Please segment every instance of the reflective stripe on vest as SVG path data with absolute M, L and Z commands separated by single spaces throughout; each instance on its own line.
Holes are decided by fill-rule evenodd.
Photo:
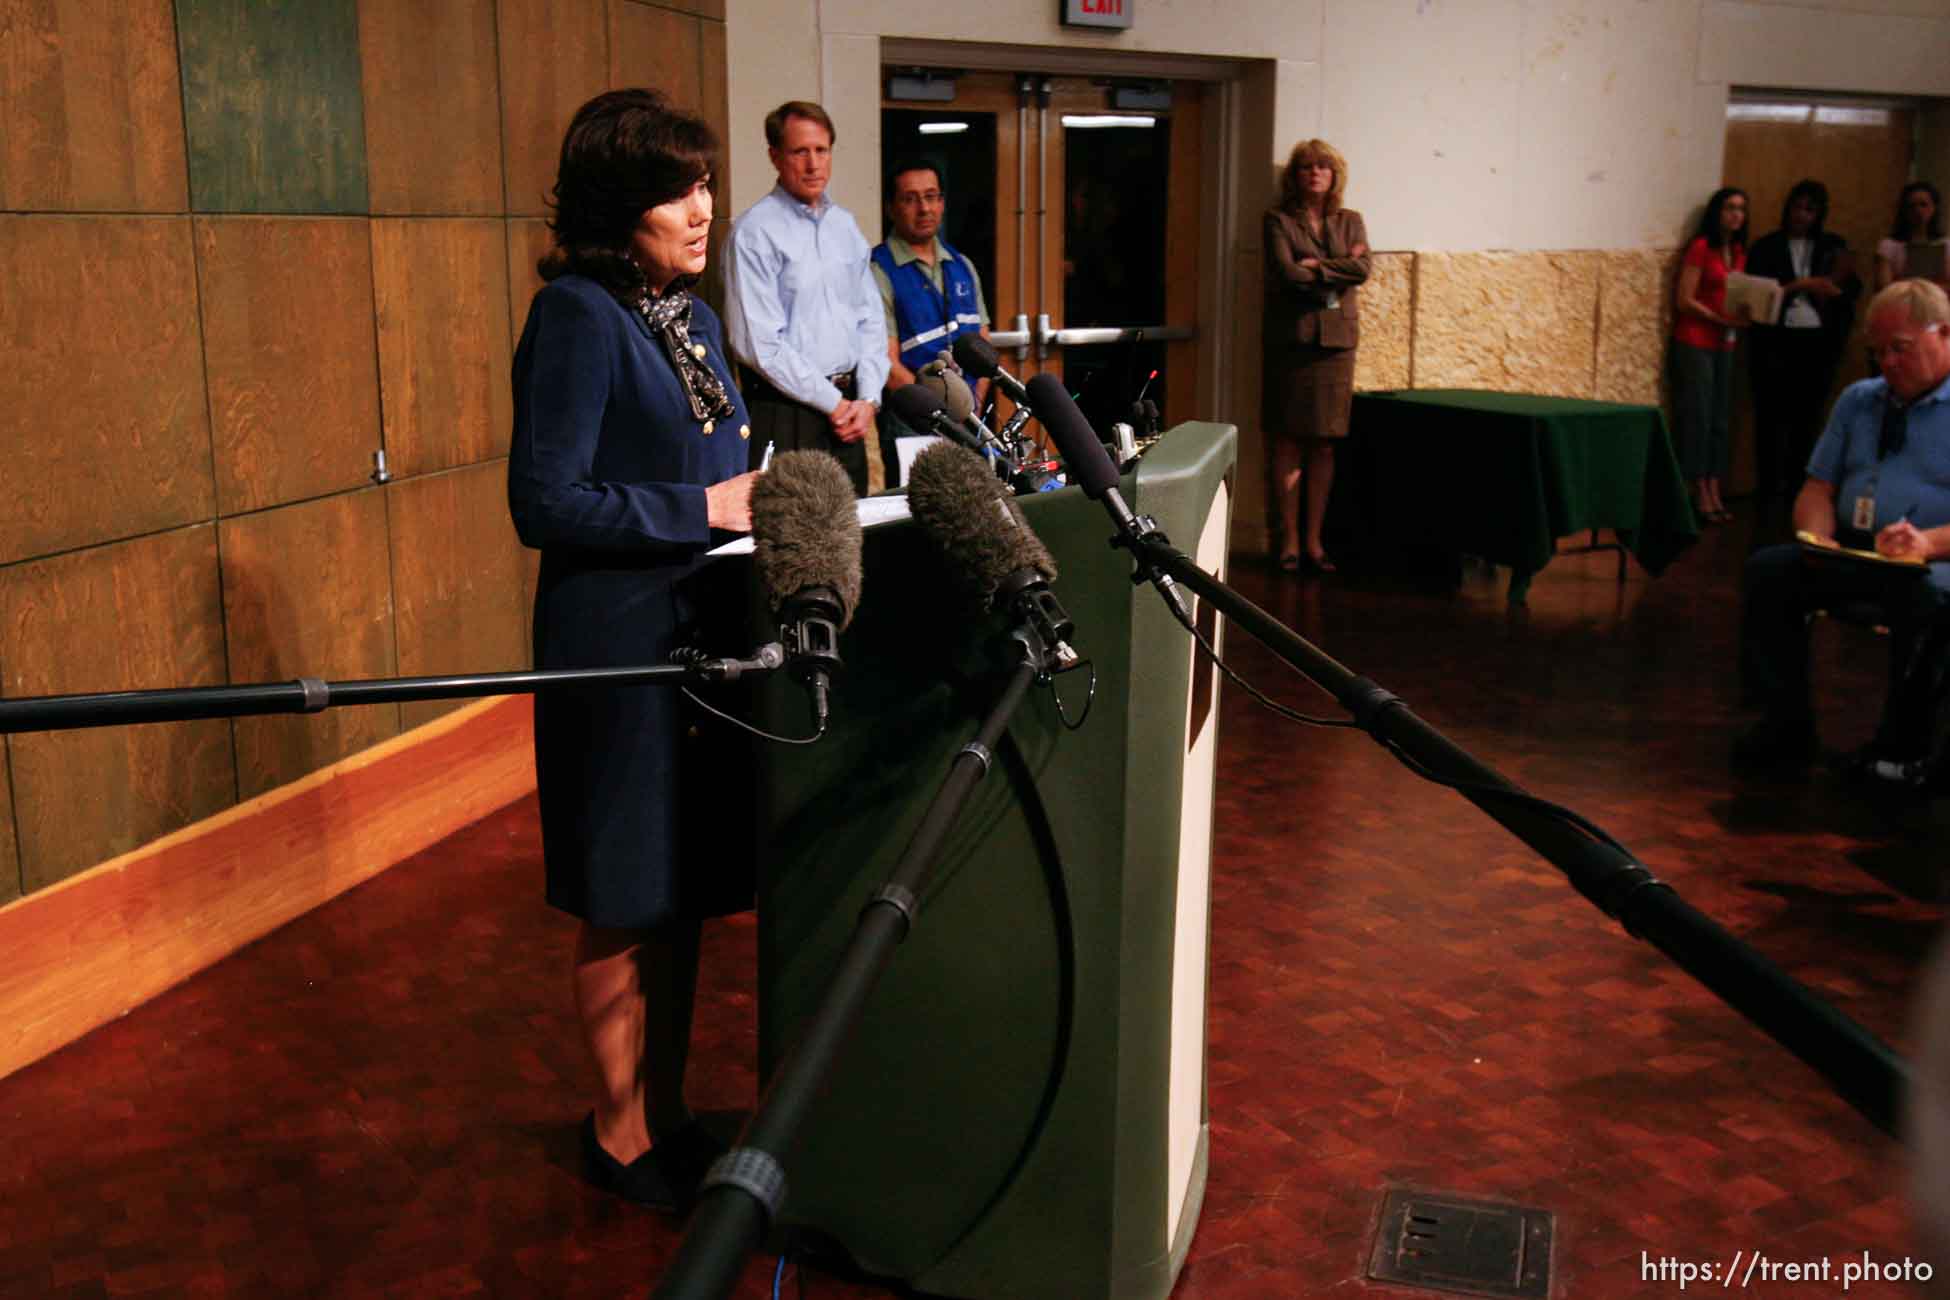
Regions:
M 944 294 L 935 289 L 919 259 L 897 266 L 885 242 L 875 247 L 871 256 L 888 277 L 893 290 L 896 333 L 902 364 L 915 372 L 945 350 L 959 333 L 978 331 L 984 322 L 976 308 L 977 298 L 974 277 L 959 253 L 941 241 Z

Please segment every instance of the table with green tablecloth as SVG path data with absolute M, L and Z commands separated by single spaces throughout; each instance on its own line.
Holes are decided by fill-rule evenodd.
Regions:
M 1522 602 L 1534 575 L 1557 553 L 1557 539 L 1604 528 L 1654 576 L 1699 536 L 1661 411 L 1650 406 L 1461 389 L 1434 389 L 1356 394 L 1342 483 L 1335 489 L 1367 538 L 1389 545 L 1437 545 L 1455 554 L 1474 555 L 1512 568 L 1510 600 Z

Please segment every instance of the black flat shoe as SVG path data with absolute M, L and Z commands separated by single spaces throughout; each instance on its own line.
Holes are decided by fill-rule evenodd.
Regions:
M 1298 573 L 1301 568 L 1301 558 L 1298 553 L 1292 553 L 1279 556 L 1278 564 L 1281 571 L 1288 573 Z
M 679 1208 L 687 1209 L 696 1197 L 699 1186 L 713 1163 L 729 1149 L 728 1145 L 694 1119 L 688 1124 L 657 1140 L 648 1156 L 656 1165 L 664 1181 L 676 1195 Z
M 603 1147 L 597 1135 L 593 1110 L 586 1116 L 581 1128 L 581 1144 L 585 1173 L 589 1181 L 599 1189 L 629 1201 L 659 1210 L 677 1212 L 688 1205 L 688 1197 L 681 1198 L 655 1158 L 657 1151 L 655 1147 L 627 1164 L 618 1160 Z
M 602 1190 L 650 1208 L 679 1213 L 687 1212 L 696 1198 L 698 1188 L 712 1164 L 730 1148 L 695 1119 L 657 1140 L 652 1149 L 625 1165 L 603 1148 L 597 1135 L 593 1111 L 586 1115 L 580 1131 L 585 1170 L 590 1182 Z

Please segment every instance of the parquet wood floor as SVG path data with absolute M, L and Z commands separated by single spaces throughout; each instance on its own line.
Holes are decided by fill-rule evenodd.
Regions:
M 1643 1276 L 1643 1255 L 1725 1263 L 1741 1250 L 1780 1260 L 1892 1260 L 1911 1254 L 1902 1151 L 1831 1095 L 1817 1076 L 1583 901 L 1551 868 L 1458 797 L 1416 779 L 1360 734 L 1297 729 L 1228 690 L 1223 709 L 1210 1020 L 1211 1171 L 1202 1225 L 1176 1295 L 1184 1300 L 1436 1295 L 1361 1281 L 1375 1211 L 1386 1188 L 1407 1185 L 1510 1200 L 1556 1214 L 1555 1297 L 1677 1297 L 1678 1282 Z M 584 1066 L 566 1000 L 570 923 L 541 905 L 533 799 L 492 816 L 0 1085 L 0 1297 L 613 1297 L 645 1294 L 677 1242 L 678 1225 L 588 1191 L 574 1174 Z M 1756 527 L 1745 515 L 1652 582 L 1636 571 L 1620 589 L 1609 556 L 1560 558 L 1536 582 L 1527 611 L 1505 609 L 1501 578 L 1472 570 L 1454 593 L 1383 578 L 1294 581 L 1242 564 L 1238 586 L 1508 776 L 1599 821 L 1700 908 L 1900 1048 L 1915 978 L 1939 927 L 1946 801 L 1911 808 L 1878 804 L 1824 772 L 1771 781 L 1733 777 L 1724 760 L 1737 713 L 1733 639 L 1738 567 Z M 735 1108 L 754 1095 L 753 926 L 748 916 L 710 927 L 692 1093 Z M 1861 631 L 1817 629 L 1825 740 L 1846 747 L 1867 739 L 1880 689 L 1882 648 Z M 1232 661 L 1287 702 L 1332 713 L 1332 702 L 1237 636 Z M 795 1265 L 784 1294 L 846 1300 L 892 1293 Z M 1839 1284 L 1776 1281 L 1726 1289 L 1781 1300 L 1841 1295 Z M 738 1295 L 769 1295 L 773 1259 L 753 1260 Z M 1909 1296 L 1914 1287 L 1876 1283 L 1849 1296 Z

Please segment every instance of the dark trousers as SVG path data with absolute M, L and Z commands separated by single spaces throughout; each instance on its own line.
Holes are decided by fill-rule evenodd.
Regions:
M 1808 564 L 1798 543 L 1762 547 L 1748 559 L 1742 580 L 1741 669 L 1746 692 L 1773 719 L 1794 724 L 1812 720 L 1808 620 L 1809 611 L 1865 602 L 1877 608 L 1890 630 L 1890 686 L 1883 705 L 1875 745 L 1886 757 L 1906 759 L 1923 757 L 1930 751 L 1945 629 L 1950 629 L 1950 592 L 1935 576 L 1844 565 L 1841 561 Z
M 841 442 L 834 434 L 829 418 L 822 412 L 793 400 L 747 369 L 742 376 L 741 387 L 751 419 L 750 468 L 759 469 L 768 447 L 776 454 L 794 450 L 819 450 L 832 455 L 846 471 L 858 497 L 868 492 L 867 441 Z
M 1757 485 L 1760 496 L 1794 495 L 1806 477 L 1806 462 L 1826 418 L 1829 391 L 1840 359 L 1834 340 L 1826 330 L 1766 327 L 1753 330 L 1751 354 L 1754 400 Z
M 1675 450 L 1688 483 L 1705 478 L 1726 477 L 1729 458 L 1729 407 L 1733 352 L 1700 348 L 1675 340 L 1670 345 L 1671 394 Z

